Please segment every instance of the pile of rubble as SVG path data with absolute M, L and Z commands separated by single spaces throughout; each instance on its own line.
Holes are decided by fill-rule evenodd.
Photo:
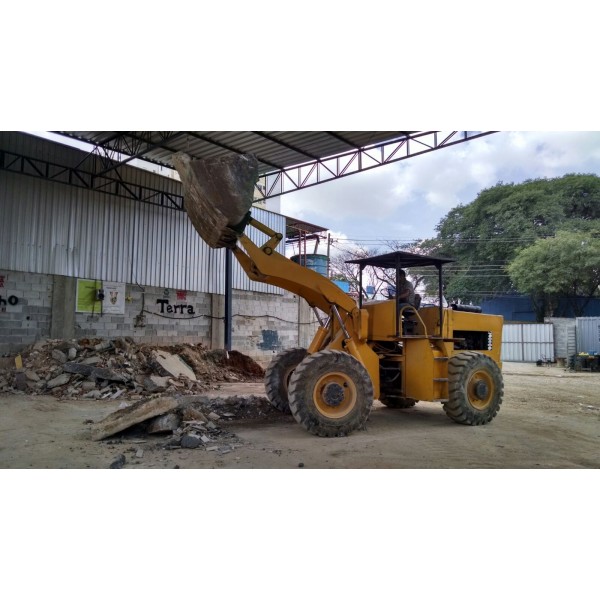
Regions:
M 236 351 L 208 350 L 200 344 L 181 344 L 166 347 L 135 343 L 131 338 L 118 338 L 110 341 L 95 339 L 38 341 L 15 357 L 0 359 L 0 392 L 21 393 L 31 395 L 52 395 L 59 399 L 119 400 L 118 408 L 100 421 L 85 421 L 91 439 L 106 444 L 129 444 L 137 437 L 144 438 L 136 441 L 148 443 L 147 449 L 196 449 L 225 455 L 243 444 L 235 434 L 227 430 L 227 424 L 242 420 L 278 420 L 291 418 L 276 409 L 262 396 L 249 395 L 221 396 L 219 390 L 224 382 L 251 382 L 264 380 L 264 370 L 251 358 Z M 121 468 L 128 462 L 139 461 L 145 450 L 132 446 L 116 458 L 110 468 Z
M 101 421 L 94 423 L 89 421 L 91 438 L 109 445 L 115 445 L 151 442 L 153 437 L 156 441 L 149 449 L 154 450 L 158 448 L 169 450 L 184 449 L 196 449 L 215 453 L 219 455 L 227 454 L 244 445 L 237 436 L 226 428 L 228 423 L 232 424 L 239 420 L 290 420 L 289 415 L 285 415 L 273 407 L 264 397 L 250 395 L 208 399 L 204 397 L 175 399 L 162 397 L 139 402 L 130 406 L 124 406 Z M 114 468 L 122 468 L 126 462 L 143 458 L 144 450 L 131 446 L 125 452 L 132 453 L 128 460 L 124 453 L 119 455 L 110 466 Z
M 261 381 L 265 371 L 252 359 L 236 351 L 208 350 L 200 344 L 183 344 L 165 347 L 136 343 L 130 338 L 118 338 L 113 340 L 88 339 L 72 340 L 46 340 L 38 341 L 17 356 L 10 368 L 0 369 L 0 392 L 12 392 L 19 391 L 32 395 L 41 394 L 64 398 L 113 399 L 119 398 L 139 401 L 157 394 L 170 395 L 195 395 L 210 390 L 218 389 L 222 382 Z

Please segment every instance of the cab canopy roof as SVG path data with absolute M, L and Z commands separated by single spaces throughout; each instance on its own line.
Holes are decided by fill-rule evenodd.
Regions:
M 345 261 L 347 263 L 360 265 L 361 269 L 367 266 L 386 268 L 405 268 L 425 266 L 434 266 L 439 269 L 446 263 L 454 262 L 454 259 L 397 251 L 395 252 L 355 260 Z

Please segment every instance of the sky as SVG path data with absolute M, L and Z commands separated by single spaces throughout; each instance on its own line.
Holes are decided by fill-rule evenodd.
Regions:
M 333 238 L 344 244 L 357 240 L 364 246 L 378 246 L 377 240 L 411 240 L 434 237 L 436 224 L 455 206 L 472 202 L 479 192 L 498 183 L 519 183 L 529 179 L 559 177 L 567 173 L 589 173 L 600 175 L 600 131 L 562 131 L 550 132 L 504 131 L 439 150 L 281 196 L 282 213 L 328 228 Z

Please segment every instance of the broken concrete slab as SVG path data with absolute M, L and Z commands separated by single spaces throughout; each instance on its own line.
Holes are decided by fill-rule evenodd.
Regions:
M 96 345 L 93 349 L 99 352 L 111 349 L 113 345 L 111 341 L 103 341 Z
M 147 377 L 142 378 L 141 382 L 145 390 L 150 393 L 155 393 L 160 392 L 166 390 L 167 384 L 169 377 L 161 377 L 152 375 Z
M 141 401 L 126 408 L 118 410 L 110 414 L 103 420 L 92 425 L 92 439 L 98 441 L 115 434 L 137 424 L 157 416 L 162 415 L 171 411 L 178 407 L 179 401 L 173 398 L 164 397 L 160 397 L 145 401 Z
M 200 411 L 192 407 L 186 407 L 182 412 L 182 419 L 185 421 L 197 422 L 206 423 L 208 420 L 204 414 Z
M 154 433 L 166 433 L 174 431 L 179 427 L 180 419 L 177 414 L 169 413 L 155 418 L 151 421 L 146 432 L 153 434 Z
M 62 364 L 66 363 L 67 361 L 67 357 L 62 351 L 58 349 L 54 349 L 51 354 L 52 358 L 53 358 L 58 362 Z
M 207 431 L 207 429 L 202 421 L 183 421 L 183 424 L 187 427 L 193 428 L 194 430 L 199 431 Z
M 28 369 L 24 371 L 24 373 L 28 380 L 32 382 L 39 382 L 40 378 L 35 371 Z
M 92 356 L 86 358 L 82 360 L 80 364 L 87 365 L 96 365 L 102 362 L 102 358 L 98 356 Z
M 187 434 L 181 437 L 180 444 L 181 448 L 193 449 L 198 448 L 202 443 L 201 438 L 192 434 Z
M 97 367 L 92 370 L 91 375 L 97 379 L 102 380 L 117 382 L 125 383 L 127 380 L 126 376 L 121 375 L 110 369 Z
M 52 379 L 47 382 L 47 388 L 51 389 L 65 385 L 69 383 L 70 379 L 70 375 L 66 373 L 63 373 Z
M 75 374 L 79 374 L 87 377 L 91 375 L 94 368 L 92 366 L 80 363 L 72 362 L 66 362 L 63 366 L 63 370 L 67 373 Z
M 168 373 L 172 376 L 175 377 L 182 375 L 195 382 L 197 379 L 193 371 L 179 356 L 168 353 L 162 350 L 157 350 L 152 353 L 152 356 L 157 363 Z
M 156 375 L 150 375 L 149 378 L 154 384 L 160 388 L 166 389 L 168 387 L 170 379 L 168 376 L 163 377 Z

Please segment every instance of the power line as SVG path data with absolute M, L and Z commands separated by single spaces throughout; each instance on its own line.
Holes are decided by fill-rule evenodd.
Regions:
M 466 238 L 455 240 L 436 240 L 434 241 L 449 244 L 466 244 L 489 243 L 503 243 L 530 242 L 534 242 L 541 239 L 555 239 L 554 235 L 546 237 L 518 238 Z M 366 246 L 378 246 L 395 243 L 404 244 L 417 244 L 423 242 L 423 240 L 371 240 L 349 239 L 336 239 L 331 241 L 332 244 L 352 244 L 359 243 Z

